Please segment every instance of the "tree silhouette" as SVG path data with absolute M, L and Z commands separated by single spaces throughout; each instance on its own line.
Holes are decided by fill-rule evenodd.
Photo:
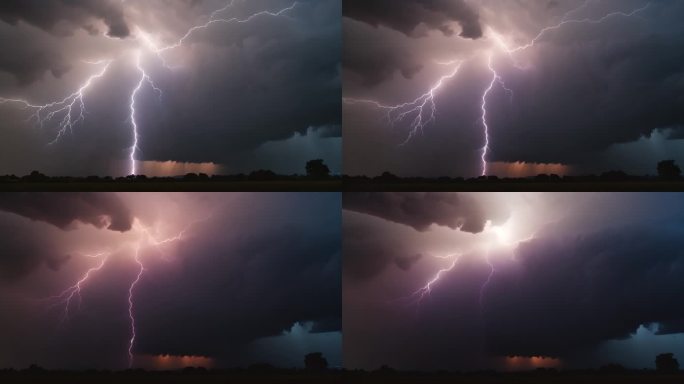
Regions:
M 673 353 L 665 353 L 657 355 L 656 360 L 656 369 L 661 372 L 677 372 L 679 369 L 679 364 Z
M 318 179 L 323 178 L 327 178 L 330 174 L 330 170 L 321 158 L 316 160 L 312 160 L 307 162 L 306 166 L 306 170 L 307 176 Z
M 680 179 L 682 172 L 679 166 L 675 162 L 674 160 L 667 160 L 659 162 L 657 167 L 659 176 L 664 179 L 670 179 L 668 180 L 676 179 Z
M 310 353 L 305 356 L 305 368 L 308 370 L 315 370 L 319 371 L 327 369 L 328 365 L 327 361 L 319 351 L 314 353 Z

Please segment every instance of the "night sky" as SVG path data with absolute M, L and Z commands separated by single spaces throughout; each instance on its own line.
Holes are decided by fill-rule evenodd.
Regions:
M 269 168 L 280 173 L 303 173 L 306 160 L 323 158 L 335 173 L 341 171 L 340 93 L 341 7 L 339 0 L 81 0 L 8 0 L 0 2 L 0 45 L 4 51 L 0 65 L 0 174 L 26 174 L 35 169 L 50 175 L 129 175 L 133 168 L 130 159 L 135 137 L 131 119 L 131 101 L 135 88 L 135 122 L 138 127 L 138 143 L 134 154 L 135 172 L 151 175 L 175 175 L 190 172 L 237 173 Z M 69 97 L 94 77 L 79 101 Z M 68 101 L 40 111 L 37 107 L 64 99 Z M 71 118 L 63 107 L 73 104 Z M 137 67 L 138 54 L 146 79 Z M 71 128 L 61 124 L 65 121 L 73 122 Z M 207 28 L 191 29 L 211 22 Z M 86 110 L 81 118 L 81 100 Z
M 385 364 L 397 369 L 448 370 L 562 368 L 597 368 L 609 362 L 632 368 L 653 368 L 656 354 L 668 352 L 684 358 L 684 308 L 680 299 L 684 286 L 684 201 L 679 194 L 511 194 L 357 193 L 343 196 L 343 318 L 345 367 L 375 369 Z
M 221 368 L 267 363 L 286 368 L 303 366 L 304 354 L 321 351 L 332 366 L 341 366 L 341 280 L 340 194 L 103 194 L 73 193 L 69 194 L 4 194 L 0 200 L 0 243 L 3 250 L 0 265 L 0 367 L 24 368 L 34 363 L 52 369 L 123 369 L 129 366 L 156 369 L 173 369 L 193 365 Z M 136 334 L 129 361 L 131 330 L 129 294 L 130 289 Z M 69 289 L 81 280 L 80 293 Z
M 657 161 L 674 159 L 684 163 L 683 116 L 684 72 L 684 25 L 679 21 L 684 13 L 684 3 L 677 0 L 513 0 L 431 0 L 345 0 L 343 4 L 344 146 L 346 174 L 377 175 L 385 171 L 404 176 L 480 176 L 483 172 L 482 156 L 486 140 L 483 122 L 482 100 L 485 95 L 489 138 L 484 174 L 519 177 L 541 173 L 582 174 L 621 170 L 638 175 L 655 174 Z M 434 120 L 430 120 L 433 104 L 421 96 L 434 88 Z M 395 111 L 388 107 L 410 103 Z M 424 105 L 422 114 L 413 107 Z

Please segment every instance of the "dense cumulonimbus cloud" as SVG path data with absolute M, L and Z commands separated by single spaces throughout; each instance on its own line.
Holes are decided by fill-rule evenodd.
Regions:
M 511 209 L 508 221 L 487 227 L 483 233 L 469 234 L 438 227 L 426 232 L 412 231 L 406 227 L 354 212 L 344 212 L 344 304 L 345 354 L 348 368 L 373 369 L 384 363 L 399 369 L 525 369 L 507 357 L 552 357 L 566 369 L 596 367 L 611 361 L 635 368 L 649 367 L 653 364 L 648 345 L 683 353 L 680 339 L 684 333 L 684 309 L 680 304 L 684 281 L 684 229 L 681 225 L 684 209 L 680 194 L 477 194 L 470 197 L 481 202 L 497 200 Z M 641 328 L 651 329 L 648 336 L 636 335 Z
M 75 29 L 82 29 L 93 34 L 98 33 L 95 21 L 102 21 L 108 28 L 107 35 L 116 38 L 125 38 L 129 36 L 130 30 L 125 18 L 121 1 L 115 0 L 100 0 L 96 1 L 86 0 L 58 0 L 54 1 L 34 0 L 5 0 L 0 3 L 0 20 L 12 24 L 16 24 L 20 22 L 25 22 L 49 32 L 59 35 L 71 34 Z
M 13 213 L 35 221 L 43 221 L 65 230 L 73 228 L 74 222 L 79 222 L 97 227 L 119 232 L 125 232 L 131 229 L 134 217 L 132 213 L 123 201 L 116 194 L 98 193 L 89 193 L 85 192 L 64 194 L 56 193 L 5 193 L 0 196 L 0 210 Z
M 69 71 L 70 66 L 61 54 L 52 51 L 45 47 L 38 49 L 24 45 L 20 45 L 14 49 L 12 55 L 3 55 L 0 59 L 0 71 L 13 75 L 19 85 L 28 85 L 43 77 L 47 73 L 56 78 L 60 78 Z
M 58 270 L 64 262 L 70 260 L 68 255 L 56 253 L 51 242 L 46 241 L 40 242 L 36 241 L 34 233 L 26 225 L 20 224 L 9 223 L 2 221 L 0 224 L 0 232 L 2 235 L 0 238 L 0 281 L 5 280 L 14 281 L 26 276 L 41 266 L 44 265 L 53 270 Z
M 344 0 L 343 5 L 343 16 L 354 19 L 376 26 L 382 25 L 399 31 L 409 36 L 415 36 L 416 29 L 421 23 L 431 29 L 438 30 L 449 36 L 455 34 L 449 23 L 456 22 L 461 26 L 460 36 L 465 38 L 476 39 L 481 37 L 483 33 L 478 14 L 472 7 L 463 0 L 410 0 L 404 1 L 382 0 Z
M 412 227 L 418 231 L 427 231 L 432 224 L 471 233 L 478 233 L 484 230 L 487 221 L 500 217 L 500 214 L 496 214 L 492 217 L 488 217 L 489 212 L 477 201 L 468 196 L 450 193 L 414 193 L 387 192 L 383 193 L 348 193 L 343 196 L 343 209 L 367 214 Z
M 341 97 L 341 8 L 338 0 L 189 1 L 177 0 L 67 2 L 50 0 L 41 9 L 36 2 L 4 2 L 5 19 L 0 18 L 0 35 L 18 47 L 4 47 L 13 53 L 0 57 L 0 129 L 5 139 L 0 144 L 0 174 L 24 175 L 36 170 L 51 176 L 127 176 L 133 167 L 149 176 L 177 176 L 176 171 L 163 165 L 173 162 L 211 174 L 248 173 L 261 168 L 284 174 L 303 173 L 307 160 L 323 158 L 335 174 L 341 172 Z M 115 10 L 121 9 L 130 34 L 122 40 L 90 32 L 74 25 L 99 26 L 109 5 Z M 72 104 L 72 125 L 60 133 L 68 108 L 48 117 L 50 108 L 39 110 L 36 106 L 68 98 L 64 104 L 56 103 L 54 110 L 71 104 L 70 96 L 91 80 L 82 93 L 83 101 Z M 131 156 L 133 136 L 130 99 L 140 80 L 142 67 L 162 95 L 145 82 L 136 94 L 135 105 L 139 142 L 135 156 Z M 37 28 L 27 22 L 50 7 L 55 28 Z M 63 14 L 62 9 L 82 6 L 88 11 Z M 216 21 L 203 28 L 192 28 L 205 25 L 212 16 Z M 34 112 L 42 115 L 44 125 L 38 122 Z M 57 33 L 63 27 L 72 33 Z M 86 109 L 80 120 L 81 105 Z
M 583 174 L 620 170 L 633 174 L 655 174 L 657 161 L 673 158 L 682 163 L 682 89 L 681 45 L 684 28 L 676 20 L 684 11 L 684 5 L 677 1 L 620 0 L 547 2 L 543 1 L 490 1 L 470 2 L 480 15 L 485 36 L 476 40 L 449 38 L 435 32 L 416 40 L 384 28 L 375 28 L 351 18 L 344 19 L 344 35 L 354 37 L 344 49 L 345 98 L 375 101 L 384 106 L 397 106 L 420 98 L 461 63 L 460 73 L 443 81 L 434 93 L 436 110 L 432 121 L 432 105 L 428 104 L 419 119 L 415 110 L 390 124 L 386 116 L 388 110 L 369 103 L 347 103 L 344 110 L 345 128 L 345 174 L 373 176 L 387 171 L 400 176 L 438 177 L 443 176 L 472 177 L 481 175 L 485 137 L 482 108 L 485 91 L 493 84 L 486 98 L 488 145 L 484 158 L 490 166 L 487 171 L 498 176 L 531 176 L 538 165 L 564 165 L 546 173 Z M 407 141 L 411 123 L 416 121 L 428 122 Z M 406 68 L 420 68 L 420 72 L 409 72 L 410 76 L 393 76 Z M 663 140 L 652 137 L 659 131 L 668 131 Z M 501 82 L 493 82 L 492 70 L 496 71 Z
M 684 321 L 684 307 L 677 304 L 684 289 L 684 254 L 678 250 L 684 246 L 684 233 L 681 229 L 649 228 L 638 227 L 629 229 L 607 230 L 580 236 L 552 233 L 541 234 L 539 238 L 520 244 L 515 253 L 519 266 L 515 271 L 504 270 L 494 278 L 487 296 L 487 341 L 489 350 L 498 355 L 529 355 L 564 356 L 594 347 L 606 340 L 627 338 L 641 325 L 656 322 Z
M 121 369 L 129 367 L 128 350 L 131 337 L 131 313 L 135 318 L 134 367 L 152 368 L 160 355 L 203 356 L 211 360 L 216 368 L 227 368 L 265 362 L 284 367 L 303 363 L 302 345 L 324 352 L 332 364 L 339 365 L 341 321 L 341 199 L 338 193 L 252 194 L 132 194 L 115 194 L 134 214 L 137 224 L 124 234 L 101 230 L 88 226 L 80 226 L 70 231 L 0 211 L 0 310 L 14 316 L 0 316 L 0 366 L 18 368 L 34 364 L 53 369 Z M 258 348 L 275 344 L 287 358 Z M 52 199 L 56 210 L 69 199 Z M 303 328 L 296 336 L 289 334 L 293 327 Z M 79 292 L 72 289 L 81 280 Z M 72 200 L 83 200 L 76 193 Z

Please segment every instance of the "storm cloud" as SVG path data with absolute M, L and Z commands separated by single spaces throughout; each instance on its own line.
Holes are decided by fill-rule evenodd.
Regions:
M 126 176 L 136 164 L 137 170 L 164 176 L 176 176 L 176 169 L 201 169 L 204 173 L 223 174 L 247 173 L 263 168 L 283 174 L 303 173 L 307 160 L 323 158 L 335 174 L 341 172 L 341 8 L 338 0 L 304 1 L 272 0 L 236 1 L 228 8 L 225 1 L 95 1 L 63 2 L 58 0 L 37 2 L 4 2 L 4 19 L 0 17 L 0 36 L 11 53 L 0 60 L 0 130 L 5 138 L 0 145 L 0 174 L 28 174 L 35 169 L 52 176 Z M 33 116 L 39 109 L 5 99 L 21 99 L 35 106 L 62 100 L 76 91 L 90 79 L 83 93 L 84 118 L 60 135 L 60 124 L 67 114 L 64 109 L 40 125 Z M 139 141 L 133 165 L 130 160 L 133 140 L 130 100 L 140 80 L 137 53 L 141 54 L 139 63 L 161 94 L 145 82 L 136 95 L 136 119 Z M 125 39 L 113 39 L 101 34 L 91 34 L 89 28 L 111 20 L 112 27 L 118 25 L 119 10 L 129 31 Z M 74 104 L 72 118 L 80 116 L 80 100 Z M 211 15 L 222 20 L 201 28 Z M 174 46 L 158 54 L 155 50 Z M 50 111 L 40 110 L 44 119 Z M 163 166 L 175 162 L 177 168 Z
M 306 347 L 323 352 L 332 364 L 341 365 L 341 280 L 340 195 L 336 193 L 216 194 L 108 194 L 124 203 L 136 217 L 136 226 L 124 233 L 99 230 L 91 226 L 80 226 L 69 231 L 0 211 L 0 247 L 4 256 L 0 257 L 0 308 L 14 316 L 0 316 L 0 366 L 20 368 L 35 363 L 47 368 L 94 369 L 122 369 L 128 367 L 128 352 L 131 327 L 127 297 L 143 263 L 144 271 L 134 289 L 133 312 L 136 320 L 135 367 L 154 368 L 161 355 L 206 357 L 218 368 L 230 368 L 264 362 L 283 367 L 302 366 Z M 65 318 L 69 288 L 85 277 L 87 281 L 82 284 L 77 306 L 75 297 Z M 62 209 L 66 202 L 85 199 L 72 193 L 72 199 L 44 199 L 43 205 Z M 22 197 L 2 196 L 7 201 L 23 202 Z
M 547 168 L 547 173 L 582 174 L 619 170 L 634 174 L 655 174 L 657 162 L 664 159 L 682 160 L 681 126 L 684 120 L 681 110 L 683 79 L 681 46 L 684 29 L 676 20 L 684 11 L 684 5 L 677 1 L 616 0 L 551 2 L 523 1 L 508 2 L 492 0 L 470 3 L 480 17 L 484 37 L 475 40 L 459 39 L 434 33 L 415 39 L 385 28 L 374 28 L 351 17 L 344 19 L 344 35 L 351 38 L 344 50 L 344 96 L 345 174 L 374 176 L 387 171 L 400 176 L 451 177 L 475 177 L 482 174 L 485 139 L 482 105 L 484 92 L 493 84 L 487 95 L 488 146 L 484 159 L 488 162 L 487 173 L 507 177 L 532 176 Z M 386 106 L 399 105 L 415 100 L 432 89 L 435 103 L 434 121 L 430 103 L 419 118 L 417 109 L 390 124 L 386 116 L 388 110 L 367 103 L 348 100 L 372 100 Z M 372 15 L 376 8 L 359 0 L 354 6 Z M 416 132 L 409 126 L 416 121 L 428 122 Z M 492 83 L 493 69 L 501 81 Z M 403 7 L 387 6 L 398 12 Z M 450 77 L 460 63 L 458 74 Z
M 684 253 L 680 250 L 684 245 L 684 232 L 679 228 L 659 228 L 638 227 L 602 231 L 582 236 L 569 236 L 550 230 L 540 234 L 538 239 L 523 243 L 516 249 L 516 258 L 520 264 L 516 272 L 505 270 L 496 276 L 487 295 L 487 340 L 490 351 L 499 355 L 566 356 L 598 345 L 604 340 L 628 338 L 641 324 L 684 320 L 684 308 L 676 304 L 681 298 L 680 292 L 684 289 Z
M 69 35 L 76 29 L 82 29 L 94 34 L 98 32 L 95 22 L 100 21 L 108 27 L 107 35 L 111 37 L 122 38 L 129 36 L 130 30 L 124 16 L 122 1 L 113 0 L 54 0 L 50 1 L 38 0 L 7 0 L 0 3 L 0 20 L 12 24 L 24 22 L 54 34 L 61 35 Z
M 416 28 L 422 23 L 430 29 L 438 30 L 450 37 L 454 32 L 449 24 L 456 21 L 461 27 L 460 37 L 475 39 L 482 37 L 482 29 L 477 12 L 463 0 L 411 0 L 398 2 L 390 0 L 344 0 L 343 5 L 343 16 L 365 22 L 376 27 L 382 25 L 399 31 L 410 36 L 416 36 Z
M 427 231 L 433 224 L 472 233 L 477 233 L 483 231 L 487 221 L 491 220 L 486 209 L 477 201 L 468 196 L 449 193 L 415 193 L 386 192 L 382 193 L 348 193 L 343 196 L 343 209 L 380 217 L 386 220 L 407 225 L 418 231 Z M 495 217 L 501 216 L 498 213 Z
M 4 193 L 0 195 L 0 210 L 14 213 L 33 220 L 46 222 L 65 230 L 72 228 L 74 221 L 92 225 L 98 228 L 106 228 L 112 231 L 125 232 L 131 229 L 133 220 L 133 215 L 123 201 L 113 194 L 95 193 L 71 193 L 67 194 L 51 193 Z
M 464 194 L 484 205 L 496 200 L 510 209 L 510 216 L 474 234 L 437 227 L 425 232 L 418 232 L 404 225 L 349 211 L 344 211 L 344 254 L 343 325 L 345 332 L 345 363 L 348 368 L 374 369 L 384 364 L 403 370 L 431 370 L 526 369 L 544 367 L 541 362 L 565 369 L 598 367 L 610 361 L 634 368 L 652 368 L 654 350 L 647 345 L 682 354 L 681 340 L 684 311 L 680 304 L 684 271 L 684 229 L 681 225 L 684 209 L 680 194 Z

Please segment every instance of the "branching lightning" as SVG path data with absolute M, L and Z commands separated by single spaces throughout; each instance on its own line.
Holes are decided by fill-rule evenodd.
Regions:
M 156 86 L 149 72 L 144 67 L 142 63 L 142 48 L 146 52 L 154 55 L 166 69 L 172 70 L 175 68 L 167 63 L 164 54 L 184 45 L 190 37 L 198 31 L 207 29 L 218 24 L 241 24 L 248 23 L 259 17 L 280 17 L 295 9 L 300 4 L 296 1 L 289 6 L 275 11 L 263 10 L 244 17 L 219 18 L 221 14 L 225 13 L 235 5 L 236 0 L 230 0 L 225 6 L 212 12 L 205 23 L 190 27 L 184 35 L 172 44 L 160 46 L 151 35 L 138 26 L 133 29 L 137 31 L 135 41 L 138 46 L 134 52 L 135 67 L 140 76 L 139 81 L 135 84 L 130 93 L 129 115 L 127 121 L 131 128 L 132 144 L 129 150 L 128 158 L 129 164 L 129 174 L 134 176 L 137 172 L 137 154 L 139 150 L 140 128 L 137 119 L 137 102 L 141 91 L 147 84 L 161 99 L 163 90 Z M 82 60 L 83 63 L 102 66 L 102 70 L 89 78 L 73 93 L 61 100 L 54 101 L 41 105 L 19 98 L 0 98 L 0 105 L 17 105 L 23 110 L 29 110 L 33 112 L 26 122 L 34 121 L 42 130 L 51 122 L 55 121 L 56 136 L 47 144 L 52 145 L 59 142 L 67 132 L 72 134 L 76 126 L 85 122 L 87 112 L 85 102 L 86 94 L 97 80 L 102 79 L 107 73 L 111 65 L 116 60 L 106 59 L 99 60 Z M 122 5 L 127 2 L 122 0 Z
M 182 241 L 193 227 L 202 222 L 209 220 L 211 216 L 193 222 L 174 235 L 166 238 L 158 238 L 152 232 L 151 228 L 144 227 L 137 219 L 132 229 L 138 234 L 137 240 L 132 243 L 127 243 L 112 251 L 105 251 L 91 255 L 81 255 L 90 258 L 97 259 L 98 263 L 86 271 L 78 281 L 57 295 L 41 300 L 50 303 L 49 308 L 53 308 L 57 306 L 63 306 L 60 325 L 64 324 L 69 318 L 73 300 L 78 296 L 78 310 L 81 306 L 81 291 L 92 278 L 95 273 L 103 270 L 109 259 L 115 254 L 124 253 L 128 248 L 132 255 L 132 260 L 136 267 L 137 271 L 127 290 L 128 315 L 130 327 L 130 336 L 127 349 L 128 361 L 128 366 L 132 368 L 134 361 L 134 349 L 137 336 L 135 312 L 135 291 L 142 279 L 146 270 L 143 260 L 142 253 L 152 247 L 158 250 L 167 245 Z
M 414 303 L 420 304 L 424 299 L 424 298 L 430 294 L 434 285 L 441 279 L 444 274 L 449 272 L 453 270 L 456 266 L 460 259 L 461 255 L 453 255 L 455 256 L 440 257 L 438 258 L 445 259 L 450 259 L 451 261 L 447 267 L 439 269 L 437 272 L 425 285 L 414 292 L 407 298 L 411 299 Z
M 425 93 L 414 100 L 403 104 L 393 105 L 388 105 L 376 100 L 348 98 L 342 100 L 348 105 L 366 105 L 387 113 L 387 120 L 391 126 L 409 117 L 414 117 L 409 126 L 409 136 L 401 145 L 405 145 L 429 124 L 435 122 L 437 113 L 435 101 L 436 92 L 443 86 L 446 81 L 454 78 L 457 74 L 462 62 L 458 62 L 453 72 L 443 77 Z M 522 69 L 515 60 L 515 54 L 533 47 L 548 33 L 570 24 L 600 24 L 613 17 L 632 17 L 648 9 L 652 3 L 630 11 L 617 11 L 611 12 L 599 18 L 575 18 L 571 16 L 588 7 L 593 0 L 585 0 L 580 6 L 567 12 L 557 24 L 543 28 L 538 34 L 527 43 L 519 46 L 511 47 L 505 42 L 503 37 L 494 31 L 490 31 L 490 35 L 499 51 L 508 56 L 517 68 Z M 483 131 L 484 145 L 481 151 L 481 175 L 486 176 L 488 172 L 488 156 L 491 144 L 490 127 L 487 120 L 488 114 L 488 99 L 497 84 L 513 99 L 513 90 L 507 87 L 503 79 L 497 72 L 493 64 L 495 51 L 490 49 L 487 53 L 487 69 L 492 75 L 491 81 L 487 85 L 483 92 L 481 100 L 481 122 Z M 448 65 L 453 63 L 435 62 L 441 65 Z
M 458 61 L 451 63 L 440 63 L 440 64 L 453 66 L 452 71 L 446 75 L 442 76 L 428 91 L 412 101 L 406 103 L 394 105 L 385 105 L 379 102 L 373 100 L 346 98 L 342 100 L 348 104 L 367 104 L 379 109 L 385 110 L 387 114 L 387 120 L 392 126 L 407 119 L 412 118 L 409 128 L 409 133 L 407 138 L 401 145 L 405 145 L 420 132 L 424 132 L 424 128 L 430 124 L 435 122 L 437 109 L 435 99 L 438 92 L 444 85 L 448 81 L 456 77 L 462 65 L 462 61 Z

